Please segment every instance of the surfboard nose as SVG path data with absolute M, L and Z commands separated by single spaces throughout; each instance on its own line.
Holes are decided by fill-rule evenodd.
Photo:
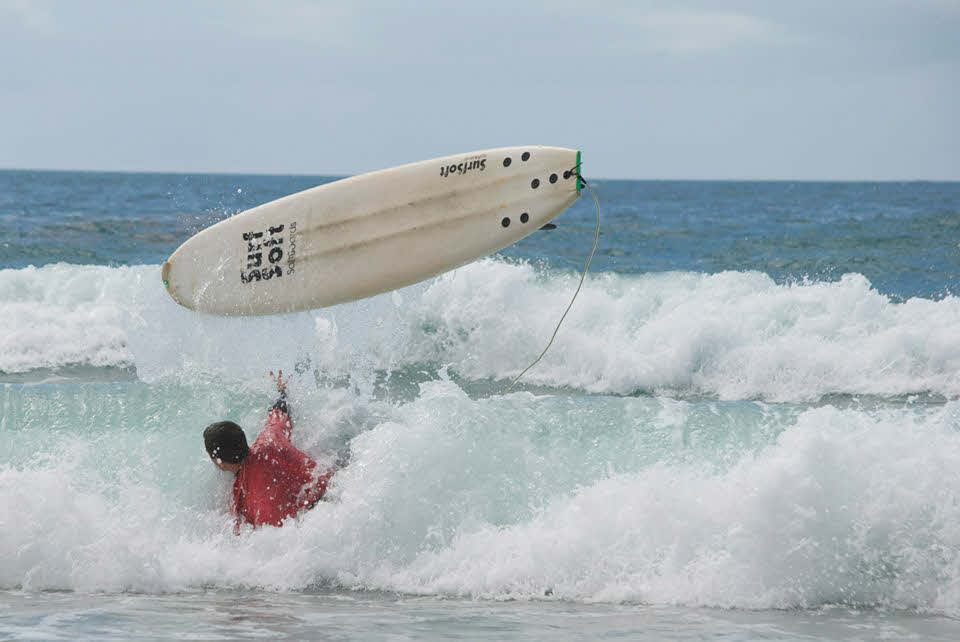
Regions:
M 163 284 L 165 288 L 169 288 L 169 276 L 171 267 L 169 261 L 165 261 L 162 267 L 161 278 Z

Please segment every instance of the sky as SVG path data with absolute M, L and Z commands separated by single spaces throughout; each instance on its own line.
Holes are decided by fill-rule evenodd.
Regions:
M 439 156 L 499 146 L 541 144 L 581 149 L 586 177 L 651 179 L 960 180 L 960 0 L 877 0 L 697 2 L 524 0 L 470 2 L 405 2 L 265 0 L 139 2 L 123 0 L 0 0 L 0 168 L 277 173 L 348 175 Z

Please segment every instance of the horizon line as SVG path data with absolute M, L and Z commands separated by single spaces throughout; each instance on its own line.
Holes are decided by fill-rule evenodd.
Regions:
M 333 173 L 265 171 L 250 171 L 204 170 L 200 171 L 149 169 L 86 169 L 64 168 L 10 167 L 0 167 L 0 172 L 74 173 L 144 175 L 169 175 L 180 176 L 199 175 L 224 176 L 295 177 L 346 178 L 369 172 L 361 172 L 356 174 L 344 173 Z M 793 178 L 778 177 L 752 178 L 737 177 L 715 178 L 648 177 L 644 178 L 628 177 L 593 177 L 589 180 L 600 181 L 676 182 L 772 182 L 847 183 L 960 183 L 960 177 L 951 179 L 937 178 Z M 385 167 L 369 171 L 379 171 Z

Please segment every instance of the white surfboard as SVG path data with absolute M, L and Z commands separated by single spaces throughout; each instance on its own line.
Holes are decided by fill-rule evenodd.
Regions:
M 182 244 L 162 266 L 162 279 L 171 297 L 186 308 L 221 315 L 258 315 L 298 311 L 351 301 L 406 286 L 455 268 L 520 240 L 561 213 L 578 198 L 580 152 L 565 148 L 529 146 L 485 150 L 419 162 L 348 178 L 293 194 L 240 213 L 203 230 Z

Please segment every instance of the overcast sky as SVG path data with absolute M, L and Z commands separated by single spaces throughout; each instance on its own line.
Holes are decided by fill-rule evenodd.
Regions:
M 131 2 L 124 0 L 0 0 L 0 167 L 336 174 L 352 174 L 441 155 L 503 145 L 544 144 L 582 149 L 585 176 L 603 178 L 960 179 L 960 0 L 877 0 L 700 2 L 586 1 L 377 2 L 277 0 Z

